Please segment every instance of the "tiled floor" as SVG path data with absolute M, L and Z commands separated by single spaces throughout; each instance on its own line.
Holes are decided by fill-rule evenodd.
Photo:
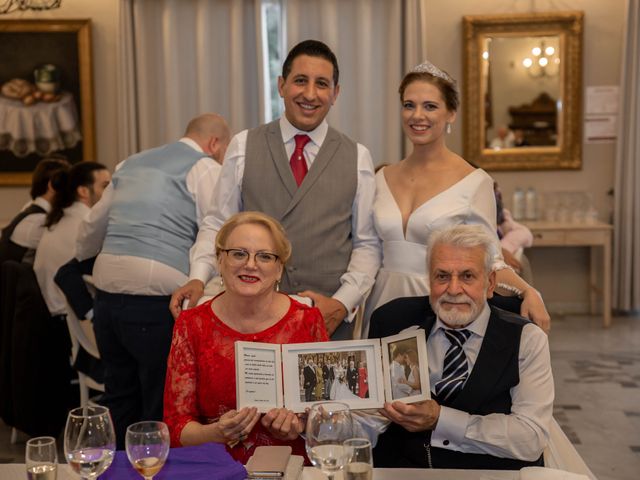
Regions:
M 566 316 L 554 318 L 550 341 L 556 393 L 555 417 L 599 480 L 637 480 L 640 476 L 640 317 L 616 317 L 610 329 L 602 329 L 600 316 Z M 0 422 L 0 462 L 24 462 L 24 441 L 12 446 L 9 441 L 9 429 Z
M 556 394 L 554 414 L 558 422 L 599 480 L 637 480 L 640 475 L 640 317 L 616 317 L 610 329 L 602 329 L 600 317 L 568 316 L 555 318 L 550 339 Z

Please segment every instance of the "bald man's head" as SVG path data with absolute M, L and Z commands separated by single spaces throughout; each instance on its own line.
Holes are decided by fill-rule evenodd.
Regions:
M 222 116 L 214 113 L 207 113 L 194 118 L 189 123 L 186 129 L 185 136 L 192 139 L 202 148 L 205 153 L 213 158 L 220 163 L 222 163 L 231 135 L 228 125 Z

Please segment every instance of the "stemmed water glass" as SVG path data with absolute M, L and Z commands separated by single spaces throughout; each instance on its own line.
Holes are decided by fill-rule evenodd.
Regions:
M 127 455 L 129 460 L 138 473 L 147 480 L 151 480 L 162 468 L 168 455 L 170 446 L 170 440 L 168 427 L 165 423 L 157 421 L 143 421 L 130 425 L 127 429 L 125 442 Z
M 25 453 L 25 461 L 27 473 L 28 480 L 55 480 L 57 473 L 57 451 L 55 438 L 47 436 L 33 438 L 27 441 Z
M 306 430 L 306 448 L 308 456 L 312 463 L 332 480 L 335 473 L 343 468 L 346 460 L 346 451 L 343 445 L 344 441 L 353 437 L 353 424 L 348 405 L 340 402 L 321 402 L 313 405 L 308 414 Z
M 84 479 L 95 479 L 107 469 L 113 461 L 115 449 L 115 435 L 112 420 L 108 409 L 100 406 L 87 406 L 74 409 L 68 415 L 64 436 L 64 445 L 65 455 L 72 470 Z

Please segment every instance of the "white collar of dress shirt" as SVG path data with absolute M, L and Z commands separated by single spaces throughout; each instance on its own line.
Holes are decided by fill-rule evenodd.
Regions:
M 64 216 L 77 217 L 81 218 L 85 216 L 90 212 L 91 208 L 87 205 L 81 201 L 76 201 L 68 207 L 64 208 Z
M 490 315 L 491 312 L 488 304 L 485 300 L 484 306 L 482 310 L 476 319 L 464 328 L 477 335 L 481 338 L 483 338 L 487 328 Z M 437 332 L 440 328 L 441 330 L 452 329 L 446 325 L 445 325 L 438 317 L 433 327 L 432 332 Z
M 44 209 L 46 213 L 49 213 L 51 209 L 51 205 L 50 202 L 43 197 L 42 196 L 38 196 L 32 203 Z
M 204 155 L 205 153 L 198 143 L 197 143 L 192 139 L 188 137 L 182 137 L 179 141 L 189 146 L 195 150 L 203 154 Z
M 319 147 L 322 145 L 328 131 L 328 124 L 325 119 L 313 131 L 302 131 L 293 126 L 288 120 L 284 114 L 280 118 L 280 126 L 283 142 L 286 143 L 293 139 L 294 136 L 300 134 L 305 134 L 309 136 L 314 144 Z

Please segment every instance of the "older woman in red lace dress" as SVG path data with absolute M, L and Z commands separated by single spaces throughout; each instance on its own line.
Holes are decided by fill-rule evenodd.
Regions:
M 170 429 L 172 446 L 196 445 L 207 442 L 224 442 L 234 458 L 245 463 L 258 445 L 291 445 L 295 454 L 304 455 L 304 441 L 298 436 L 305 426 L 294 413 L 285 409 L 274 409 L 262 416 L 253 408 L 236 409 L 236 386 L 234 342 L 238 340 L 280 344 L 325 341 L 328 337 L 320 311 L 316 308 L 308 307 L 278 292 L 278 283 L 291 252 L 291 247 L 280 224 L 269 216 L 256 212 L 244 212 L 233 216 L 222 226 L 216 239 L 216 256 L 225 291 L 202 305 L 182 312 L 176 321 L 168 364 L 164 400 L 164 418 Z

